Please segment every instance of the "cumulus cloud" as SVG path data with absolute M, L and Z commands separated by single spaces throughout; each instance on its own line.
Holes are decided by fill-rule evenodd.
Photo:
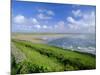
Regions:
M 47 12 L 48 15 L 54 16 L 55 14 L 53 11 L 49 10 Z
M 81 18 L 78 20 L 74 18 L 71 16 L 67 17 L 68 27 L 69 25 L 70 31 L 73 31 L 86 33 L 94 33 L 95 31 L 95 12 L 91 11 L 93 12 L 86 13 L 82 13 Z
M 33 31 L 37 30 L 41 28 L 40 22 L 34 17 L 30 17 L 28 18 L 22 15 L 15 15 L 17 16 L 13 16 L 12 18 L 12 22 L 13 26 L 12 24 L 13 31 Z
M 63 32 L 61 33 L 66 32 L 67 27 L 66 29 L 65 24 L 65 23 L 62 19 L 61 21 L 59 21 L 55 24 L 53 28 L 55 32 Z
M 32 23 L 35 24 L 39 24 L 38 20 L 36 18 L 32 18 Z
M 36 16 L 40 19 L 46 20 L 49 19 L 52 19 L 52 17 L 44 14 L 42 13 L 41 13 Z
M 79 10 L 72 10 L 72 14 L 76 17 L 78 17 L 82 15 L 82 14 L 81 10 L 77 9 Z
M 23 25 L 35 25 L 39 24 L 39 22 L 36 18 L 32 17 L 34 18 L 26 18 L 25 16 L 21 15 L 15 15 L 17 16 L 13 17 L 14 21 L 13 19 L 14 24 Z
M 43 25 L 44 30 L 45 29 L 49 27 L 47 25 Z
M 64 23 L 65 25 L 64 21 L 60 21 L 58 22 L 58 26 L 60 29 L 64 29 Z
M 34 27 L 40 29 L 42 27 L 39 25 L 34 25 Z
M 45 20 L 52 19 L 52 17 L 56 14 L 51 10 L 47 10 L 49 9 L 40 8 L 42 9 L 38 9 L 39 14 L 36 16 L 40 19 Z
M 41 23 L 40 20 L 36 19 L 38 18 L 32 17 L 28 18 L 22 15 L 15 15 L 17 16 L 13 16 L 13 21 L 12 19 L 13 23 L 13 27 L 16 27 L 15 30 L 18 29 L 20 31 L 37 31 L 35 30 L 41 31 L 45 31 L 46 33 L 45 29 L 47 29 L 49 31 L 51 29 L 50 26 L 42 24 L 45 22 Z M 44 19 L 49 19 L 49 17 L 42 15 L 43 16 L 39 16 L 39 18 Z
M 68 18 L 67 16 L 67 21 L 71 23 L 75 23 L 77 22 L 73 19 L 75 18 L 72 18 L 70 15 Z
M 48 15 L 54 16 L 55 14 L 52 10 L 48 10 L 43 8 L 39 9 L 38 10 L 39 13 L 44 13 Z
M 38 32 L 43 32 L 41 31 L 46 32 L 60 32 L 65 33 L 63 32 L 80 33 L 94 33 L 95 31 L 95 12 L 93 11 L 83 12 L 79 9 L 77 10 L 73 10 L 71 11 L 71 15 L 66 18 L 66 20 L 64 20 L 60 19 L 60 20 L 53 23 L 53 17 L 55 14 L 53 11 L 49 10 L 48 11 L 46 10 L 39 10 L 39 13 L 35 16 L 37 17 L 28 17 L 28 18 L 23 15 L 20 14 L 20 15 L 13 16 L 13 20 L 12 20 L 14 25 L 16 25 L 15 29 L 17 28 L 21 30 L 29 30 L 27 31 L 31 30 L 35 31 L 38 30 Z M 52 25 L 49 24 L 51 23 Z M 45 11 L 45 13 L 43 12 Z
M 20 24 L 24 23 L 26 20 L 26 18 L 22 15 L 18 15 L 14 17 L 14 22 Z

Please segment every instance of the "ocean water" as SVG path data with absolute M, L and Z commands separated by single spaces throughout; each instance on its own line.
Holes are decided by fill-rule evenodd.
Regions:
M 65 49 L 75 50 L 76 51 L 90 53 L 95 55 L 96 53 L 96 43 L 95 34 L 70 34 L 68 35 L 67 35 L 63 37 L 58 38 L 58 37 L 55 39 L 52 38 L 51 40 L 49 37 L 48 42 L 48 44 L 51 45 L 61 47 Z

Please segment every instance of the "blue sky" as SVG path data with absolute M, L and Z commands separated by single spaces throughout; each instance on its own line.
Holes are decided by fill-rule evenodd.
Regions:
M 40 32 L 38 33 L 42 32 L 46 32 L 61 33 L 95 33 L 95 10 L 96 10 L 95 6 L 78 5 L 68 4 L 62 4 L 50 3 L 34 2 L 15 1 L 13 1 L 12 4 L 12 32 Z

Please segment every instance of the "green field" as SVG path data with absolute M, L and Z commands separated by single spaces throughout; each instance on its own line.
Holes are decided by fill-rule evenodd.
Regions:
M 96 59 L 95 55 L 73 51 L 67 49 L 63 49 L 58 47 L 52 46 L 46 45 L 48 44 L 39 43 L 35 43 L 28 41 L 22 40 L 24 41 L 16 39 L 17 40 L 13 39 L 12 40 L 12 49 L 11 58 L 12 56 L 11 62 L 12 60 L 11 67 L 11 71 L 12 69 L 11 73 L 12 75 L 19 74 L 37 73 L 46 72 L 53 72 L 64 71 L 81 70 L 95 69 L 96 67 Z

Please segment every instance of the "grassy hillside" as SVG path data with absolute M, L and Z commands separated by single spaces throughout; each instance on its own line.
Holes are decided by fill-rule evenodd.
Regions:
M 17 58 L 16 60 L 16 57 L 17 53 L 12 52 L 12 75 L 17 74 L 33 73 L 48 72 L 66 71 L 76 70 L 80 70 L 95 69 L 96 67 L 96 63 L 95 56 L 90 54 L 85 53 L 75 52 L 70 50 L 64 49 L 58 47 L 52 46 L 50 46 L 46 44 L 40 44 L 32 43 L 27 41 L 15 40 L 13 38 L 12 42 L 14 46 L 16 46 L 17 49 L 19 49 L 15 51 L 20 52 L 19 59 L 22 55 L 24 56 L 24 60 L 20 61 L 19 62 Z M 14 48 L 11 50 L 13 51 L 16 49 Z M 20 54 L 22 53 L 24 54 Z

